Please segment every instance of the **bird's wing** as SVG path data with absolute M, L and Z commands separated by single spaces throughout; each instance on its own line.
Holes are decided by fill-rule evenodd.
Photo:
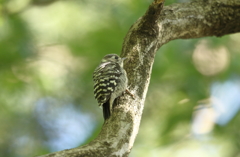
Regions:
M 108 63 L 103 63 L 101 64 L 95 69 L 93 77 L 94 83 L 94 95 L 98 102 L 100 106 L 111 98 L 112 91 L 113 93 L 120 80 L 118 79 L 122 73 L 120 70 L 120 68 L 119 64 L 114 63 L 110 62 L 106 62 Z

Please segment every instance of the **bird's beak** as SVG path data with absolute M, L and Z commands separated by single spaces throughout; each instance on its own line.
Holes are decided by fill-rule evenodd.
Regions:
M 121 61 L 123 61 L 128 58 L 126 57 L 125 57 L 121 59 L 123 60 Z

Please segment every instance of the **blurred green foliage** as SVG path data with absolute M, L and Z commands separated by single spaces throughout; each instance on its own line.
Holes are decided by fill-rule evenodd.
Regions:
M 0 150 L 0 156 L 17 157 L 34 156 L 51 152 L 62 148 L 66 149 L 70 146 L 64 143 L 63 133 L 68 137 L 68 133 L 63 129 L 67 123 L 55 120 L 60 116 L 70 124 L 81 129 L 81 134 L 74 138 L 83 139 L 76 146 L 89 142 L 99 133 L 103 120 L 101 110 L 97 107 L 97 103 L 94 99 L 93 92 L 92 72 L 106 53 L 120 53 L 123 40 L 129 28 L 139 17 L 143 15 L 151 1 L 147 0 L 133 1 L 122 0 L 92 1 L 79 0 L 71 1 L 35 0 L 11 0 L 9 1 L 1 1 L 0 28 Z M 239 44 L 240 36 L 236 34 L 220 38 L 210 37 L 202 39 L 177 40 L 169 42 L 161 48 L 157 54 L 153 68 L 150 87 L 147 96 L 139 133 L 130 156 L 134 157 L 177 156 L 180 151 L 184 149 L 185 153 L 203 153 L 202 157 L 207 156 L 236 156 L 240 154 L 240 140 L 239 127 L 240 119 L 239 112 L 227 125 L 221 126 L 216 125 L 211 134 L 204 135 L 209 140 L 199 141 L 191 136 L 191 124 L 194 106 L 198 104 L 199 100 L 211 97 L 210 87 L 214 81 L 224 82 L 234 76 L 238 76 L 240 71 L 239 52 L 240 48 Z M 220 47 L 226 48 L 229 62 L 223 70 L 212 75 L 204 75 L 196 68 L 196 64 L 193 59 L 193 54 L 197 46 L 202 40 L 206 41 L 209 49 L 216 49 Z M 81 117 L 78 125 L 63 112 L 71 104 Z M 203 145 L 208 146 L 218 153 L 208 155 L 208 150 L 196 149 Z M 167 5 L 184 1 L 172 0 L 165 3 Z M 227 149 L 221 150 L 216 148 L 226 146 Z M 64 144 L 60 147 L 56 147 L 60 143 Z M 56 140 L 55 145 L 50 142 Z M 78 115 L 74 115 L 77 120 Z

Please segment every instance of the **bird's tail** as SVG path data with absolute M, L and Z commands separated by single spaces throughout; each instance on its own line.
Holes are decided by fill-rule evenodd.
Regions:
M 111 113 L 110 108 L 110 102 L 108 101 L 106 102 L 102 105 L 103 109 L 103 114 L 104 120 L 106 120 L 110 117 Z

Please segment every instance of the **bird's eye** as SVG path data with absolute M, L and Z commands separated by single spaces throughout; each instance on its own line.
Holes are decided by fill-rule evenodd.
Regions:
M 117 55 L 116 57 L 115 55 L 115 59 L 118 59 Z

